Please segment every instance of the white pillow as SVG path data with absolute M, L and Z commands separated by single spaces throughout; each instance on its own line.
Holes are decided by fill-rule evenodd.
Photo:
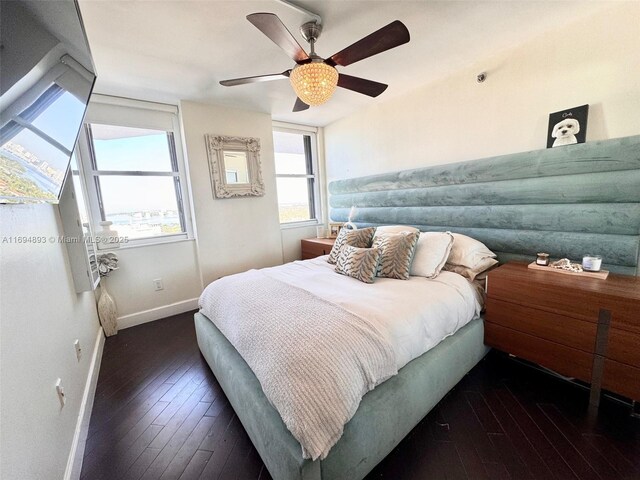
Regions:
M 448 264 L 470 268 L 474 268 L 479 263 L 488 258 L 494 258 L 497 256 L 482 243 L 470 237 L 457 233 L 453 233 L 454 242 L 448 259 L 446 263 Z
M 454 236 L 449 232 L 421 232 L 419 238 L 414 256 L 410 274 L 413 276 L 420 276 L 428 278 L 433 278 L 437 277 L 449 257 L 452 246 L 454 243 Z
M 395 225 L 391 226 L 382 226 L 376 227 L 374 238 L 379 234 L 394 234 L 406 232 L 407 233 L 420 233 L 420 230 L 414 227 L 405 225 Z

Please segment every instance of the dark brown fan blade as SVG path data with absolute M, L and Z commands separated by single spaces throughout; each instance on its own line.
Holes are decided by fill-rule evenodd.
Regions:
M 305 110 L 309 108 L 309 105 L 308 105 L 298 98 L 297 97 L 293 110 L 293 112 L 297 112 Z
M 263 33 L 287 53 L 297 63 L 304 63 L 310 59 L 307 54 L 288 30 L 276 14 L 268 13 L 254 13 L 247 16 L 246 18 Z
M 291 70 L 286 71 L 281 73 L 239 78 L 232 79 L 220 81 L 220 84 L 224 86 L 233 86 L 254 83 L 270 81 L 277 80 L 289 77 Z
M 354 91 L 372 97 L 376 97 L 382 93 L 387 89 L 388 85 L 381 83 L 357 77 L 347 75 L 340 73 L 339 76 L 337 86 Z
M 409 32 L 405 25 L 398 20 L 396 20 L 342 50 L 326 60 L 325 63 L 333 66 L 337 65 L 346 66 L 403 44 L 409 42 L 410 38 Z

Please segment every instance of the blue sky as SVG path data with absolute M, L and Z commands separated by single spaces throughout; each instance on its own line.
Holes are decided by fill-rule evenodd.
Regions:
M 73 148 L 84 111 L 85 105 L 67 91 L 33 121 L 33 125 L 70 150 Z M 54 168 L 60 171 L 66 171 L 69 159 L 66 155 L 34 133 L 27 129 L 23 129 L 9 141 L 23 146 L 27 150 L 37 156 L 39 160 L 44 161 Z
M 168 146 L 167 134 L 163 132 L 129 128 L 92 125 L 97 166 L 99 170 L 132 171 L 171 171 L 171 165 Z M 172 177 L 101 176 L 100 181 L 106 214 L 148 210 L 177 210 L 174 182 Z

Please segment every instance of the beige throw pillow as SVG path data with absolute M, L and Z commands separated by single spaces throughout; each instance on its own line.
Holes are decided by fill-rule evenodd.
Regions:
M 449 257 L 446 263 L 452 265 L 463 266 L 469 268 L 474 268 L 478 263 L 487 258 L 494 258 L 497 256 L 481 242 L 465 235 L 453 233 L 454 241 Z
M 341 249 L 338 255 L 336 263 L 335 272 L 352 277 L 365 283 L 373 283 L 375 279 L 380 255 L 379 249 L 375 248 L 361 248 L 345 245 Z
M 420 233 L 415 232 L 411 233 L 403 232 L 402 233 L 392 234 L 385 233 L 375 236 L 372 247 L 380 249 L 380 258 L 377 276 L 405 280 L 409 279 L 411 265 Z
M 460 274 L 471 281 L 478 280 L 484 280 L 488 271 L 500 262 L 492 258 L 485 258 L 478 262 L 473 268 L 457 265 L 453 265 L 448 263 L 444 266 L 444 270 Z
M 447 261 L 454 241 L 453 235 L 449 232 L 422 232 L 419 236 L 410 272 L 411 276 L 419 276 L 427 278 L 433 278 L 437 277 Z
M 374 237 L 383 234 L 393 234 L 406 232 L 407 233 L 420 233 L 420 230 L 414 227 L 405 225 L 387 225 L 385 226 L 381 226 L 377 227 L 375 233 Z
M 366 248 L 371 247 L 372 239 L 375 232 L 375 227 L 368 227 L 356 230 L 342 229 L 338 235 L 327 260 L 328 263 L 335 264 L 339 253 L 342 247 L 346 245 L 362 248 Z

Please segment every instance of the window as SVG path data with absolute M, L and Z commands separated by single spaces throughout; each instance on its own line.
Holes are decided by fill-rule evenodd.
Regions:
M 73 95 L 54 83 L 32 104 L 17 115 L 13 116 L 0 131 L 0 198 L 13 199 L 22 197 L 37 200 L 56 201 L 64 179 L 77 134 L 77 130 L 85 111 L 85 105 Z
M 106 105 L 90 105 L 82 139 L 79 146 L 94 231 L 99 233 L 100 228 L 95 225 L 102 221 L 111 221 L 119 237 L 128 237 L 130 245 L 152 243 L 189 237 L 189 221 L 184 204 L 185 179 L 178 144 L 177 116 L 172 112 L 157 112 L 117 105 Z M 136 107 L 144 102 L 132 102 Z
M 273 131 L 277 190 L 278 194 L 279 216 L 281 224 L 292 224 L 296 222 L 317 222 L 320 217 L 318 192 L 316 136 L 314 132 L 278 128 Z

